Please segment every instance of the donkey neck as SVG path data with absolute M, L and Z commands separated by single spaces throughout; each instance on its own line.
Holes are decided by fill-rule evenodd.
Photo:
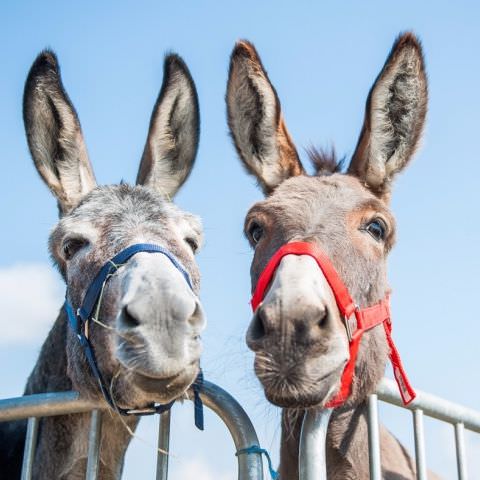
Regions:
M 48 417 L 41 420 L 36 454 L 34 478 L 39 479 L 56 478 L 67 480 L 84 478 L 85 474 L 90 424 L 90 413 Z M 72 390 L 72 381 L 68 374 L 67 342 L 68 328 L 66 316 L 62 307 L 55 323 L 42 347 L 38 360 L 28 380 L 25 390 L 25 395 L 37 393 Z M 100 478 L 105 479 L 120 478 L 124 455 L 130 439 L 130 435 L 118 415 L 106 412 L 103 414 L 100 459 L 101 457 Z M 139 419 L 127 417 L 124 421 L 133 431 Z M 98 396 L 98 392 L 80 391 L 82 395 L 89 397 Z M 88 389 L 89 382 L 84 382 Z
M 329 424 L 327 436 L 326 454 L 328 475 L 328 479 L 361 479 L 368 478 L 368 460 L 366 410 L 365 403 L 354 408 L 340 412 L 334 411 Z M 281 452 L 280 459 L 280 479 L 299 479 L 298 465 L 300 436 L 303 415 L 297 415 L 294 419 L 289 411 L 283 409 L 282 418 Z
M 331 418 L 328 429 L 326 447 L 327 473 L 328 478 L 334 480 L 369 480 L 369 460 L 368 443 L 367 410 L 366 403 L 364 402 L 351 409 L 334 411 Z M 415 478 L 415 468 L 412 460 L 408 453 L 395 437 L 382 426 L 380 426 L 380 436 L 382 467 L 382 478 L 389 480 L 395 480 L 400 478 L 407 480 Z M 292 419 L 292 414 L 284 410 L 282 416 L 282 429 L 280 463 L 279 471 L 281 480 L 295 480 L 299 478 L 298 465 L 300 435 L 303 415 L 299 415 Z

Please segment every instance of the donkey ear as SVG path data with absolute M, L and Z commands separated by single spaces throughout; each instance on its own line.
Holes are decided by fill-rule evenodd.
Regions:
M 170 54 L 165 58 L 163 83 L 151 117 L 148 136 L 137 177 L 137 183 L 152 187 L 169 198 L 173 197 L 189 175 L 192 169 L 198 149 L 200 125 L 198 97 L 194 83 L 189 71 L 183 60 L 177 54 Z
M 413 155 L 418 144 L 424 127 L 428 99 L 427 82 L 421 45 L 413 33 L 405 33 L 396 40 L 385 64 L 370 92 L 367 100 L 364 124 L 348 173 L 356 176 L 378 196 L 388 198 L 390 193 L 391 181 L 395 174 L 402 170 Z
M 304 170 L 293 142 L 288 132 L 282 116 L 280 103 L 275 90 L 271 83 L 254 46 L 247 41 L 239 41 L 231 54 L 227 91 L 226 95 L 228 122 L 233 140 L 237 151 L 248 172 L 254 175 L 259 182 L 265 194 L 269 194 L 281 183 L 289 177 L 303 174 Z
M 23 104 L 23 113 L 28 145 L 37 170 L 58 201 L 60 214 L 65 214 L 72 210 L 88 192 L 96 186 L 96 182 L 88 156 L 77 114 L 62 84 L 58 62 L 54 53 L 47 50 L 39 54 L 32 66 L 25 85 Z

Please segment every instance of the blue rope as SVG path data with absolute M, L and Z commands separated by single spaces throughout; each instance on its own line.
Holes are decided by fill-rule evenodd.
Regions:
M 272 480 L 279 480 L 279 473 L 273 469 L 272 462 L 268 451 L 262 448 L 257 445 L 252 445 L 252 446 L 238 450 L 235 455 L 237 456 L 241 454 L 257 454 L 264 455 L 267 459 L 269 472 Z

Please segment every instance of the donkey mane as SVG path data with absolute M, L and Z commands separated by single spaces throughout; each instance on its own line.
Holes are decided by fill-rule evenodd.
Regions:
M 338 159 L 334 146 L 327 148 L 311 146 L 306 148 L 306 152 L 317 176 L 326 176 L 342 172 L 344 168 L 346 157 L 344 156 Z

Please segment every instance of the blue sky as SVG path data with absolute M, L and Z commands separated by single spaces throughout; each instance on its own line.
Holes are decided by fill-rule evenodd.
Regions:
M 394 334 L 414 386 L 475 408 L 480 408 L 478 361 L 478 303 L 480 287 L 479 163 L 480 58 L 478 54 L 480 8 L 476 2 L 320 2 L 248 1 L 240 2 L 187 1 L 181 2 L 4 2 L 0 3 L 2 73 L 0 77 L 0 139 L 2 168 L 0 258 L 0 308 L 3 314 L 0 342 L 0 397 L 19 395 L 63 294 L 59 277 L 48 264 L 47 236 L 57 217 L 55 202 L 36 174 L 28 154 L 21 115 L 23 85 L 31 63 L 42 48 L 50 45 L 58 54 L 66 87 L 79 114 L 98 182 L 134 181 L 146 135 L 149 117 L 162 80 L 163 53 L 176 50 L 188 64 L 199 91 L 202 125 L 200 148 L 194 172 L 177 199 L 178 205 L 203 217 L 207 244 L 198 258 L 203 276 L 202 299 L 210 322 L 204 336 L 204 369 L 207 377 L 232 392 L 252 416 L 262 443 L 278 459 L 279 410 L 268 405 L 252 372 L 252 357 L 243 340 L 249 320 L 249 266 L 252 254 L 242 235 L 243 217 L 251 204 L 262 197 L 253 180 L 242 171 L 227 134 L 224 100 L 229 53 L 238 37 L 254 41 L 281 99 L 287 123 L 300 152 L 309 145 L 335 145 L 340 155 L 351 155 L 360 129 L 366 96 L 398 32 L 412 28 L 423 39 L 430 87 L 429 113 L 423 147 L 406 173 L 395 184 L 392 207 L 398 223 L 398 242 L 390 258 L 389 277 L 393 292 Z M 194 432 L 189 404 L 175 409 L 171 478 L 236 479 L 233 445 L 218 420 L 209 414 L 206 433 Z M 152 420 L 143 422 L 139 434 L 146 442 L 134 441 L 128 456 L 124 479 L 153 478 L 155 425 Z M 450 428 L 427 422 L 428 462 L 449 479 L 454 473 L 453 436 Z M 384 408 L 384 421 L 411 447 L 409 416 L 391 408 Z M 472 479 L 480 476 L 480 441 L 468 436 Z

